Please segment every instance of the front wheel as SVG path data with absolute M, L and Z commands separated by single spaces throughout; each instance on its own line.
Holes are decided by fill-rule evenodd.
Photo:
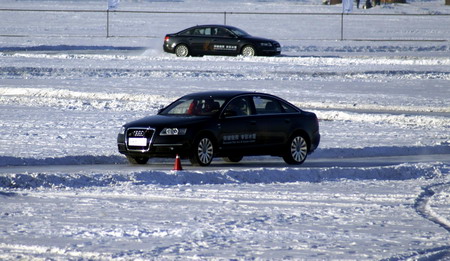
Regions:
M 284 161 L 289 164 L 294 164 L 299 165 L 301 164 L 306 160 L 308 151 L 308 145 L 304 137 L 302 136 L 297 134 L 292 137 L 286 147 L 284 156 L 283 157 Z
M 181 44 L 177 46 L 176 46 L 175 50 L 175 54 L 179 57 L 187 57 L 189 54 L 189 49 L 186 45 L 182 44 Z
M 196 139 L 194 143 L 193 144 L 193 148 L 191 154 L 189 158 L 191 162 L 192 165 L 199 166 L 209 166 L 212 161 L 214 154 L 214 145 L 212 141 L 209 137 L 205 136 Z
M 253 46 L 248 45 L 246 46 L 242 49 L 242 56 L 249 57 L 255 56 L 256 52 Z

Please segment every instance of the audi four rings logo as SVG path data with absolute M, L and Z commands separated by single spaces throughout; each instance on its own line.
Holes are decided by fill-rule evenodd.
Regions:
M 138 137 L 140 137 L 144 136 L 145 132 L 144 130 L 137 130 L 133 131 L 133 136 Z

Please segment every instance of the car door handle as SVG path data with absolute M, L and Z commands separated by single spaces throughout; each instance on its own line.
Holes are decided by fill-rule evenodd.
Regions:
M 254 121 L 249 121 L 250 125 L 256 125 L 256 121 L 252 120 Z

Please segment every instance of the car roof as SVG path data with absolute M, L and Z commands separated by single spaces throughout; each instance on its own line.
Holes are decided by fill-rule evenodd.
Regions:
M 266 93 L 256 92 L 247 91 L 233 90 L 229 90 L 225 91 L 209 91 L 192 93 L 188 94 L 182 97 L 197 97 L 206 96 L 217 97 L 230 98 L 242 95 L 256 95 L 269 96 L 277 98 L 283 100 L 283 99 L 274 95 Z
M 209 91 L 192 93 L 184 96 L 215 96 L 228 97 L 232 97 L 245 94 L 255 94 L 255 92 L 242 91 L 236 90 L 231 90 L 227 91 Z
M 232 26 L 228 25 L 216 24 L 206 24 L 202 25 L 199 25 L 193 26 L 183 30 L 183 31 L 195 28 L 202 27 L 221 27 L 229 29 L 239 29 L 239 28 Z
M 185 97 L 192 96 L 209 96 L 224 97 L 229 98 L 241 95 L 251 94 L 249 95 L 264 95 L 273 96 L 273 95 L 265 93 L 256 92 L 242 91 L 235 90 L 231 90 L 229 91 L 212 91 L 198 92 L 192 93 L 185 95 Z

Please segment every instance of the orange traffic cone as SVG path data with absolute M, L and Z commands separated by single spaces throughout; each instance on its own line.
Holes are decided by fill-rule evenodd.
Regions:
M 180 171 L 178 170 L 183 170 L 182 167 L 179 155 L 177 153 L 174 166 L 173 170 Z

